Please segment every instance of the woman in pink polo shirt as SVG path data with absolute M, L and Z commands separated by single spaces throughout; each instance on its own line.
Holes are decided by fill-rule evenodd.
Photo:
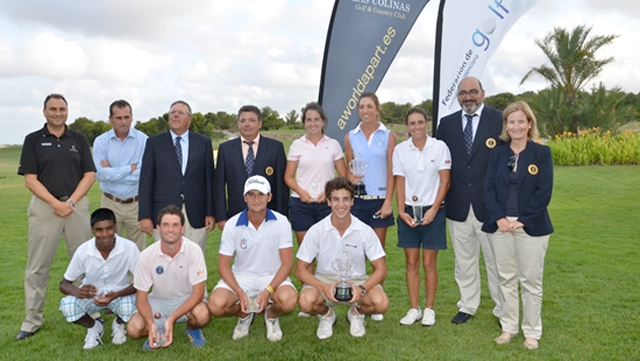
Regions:
M 308 229 L 314 224 L 331 213 L 327 204 L 324 190 L 326 182 L 335 178 L 335 171 L 340 176 L 346 176 L 346 167 L 344 161 L 344 154 L 339 143 L 335 140 L 324 135 L 324 128 L 327 122 L 327 118 L 321 106 L 315 103 L 310 103 L 305 108 L 302 115 L 302 120 L 307 133 L 293 142 L 289 150 L 286 169 L 284 178 L 287 185 L 291 188 L 293 192 L 289 201 L 290 213 L 290 219 L 299 245 L 301 244 Z

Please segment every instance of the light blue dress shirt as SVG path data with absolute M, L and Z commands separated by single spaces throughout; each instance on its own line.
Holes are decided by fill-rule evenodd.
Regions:
M 125 199 L 133 198 L 138 195 L 138 189 L 142 159 L 148 136 L 134 128 L 131 128 L 125 140 L 121 141 L 116 135 L 113 129 L 106 132 L 96 138 L 93 147 L 93 158 L 96 169 L 96 177 L 100 183 L 100 189 L 104 192 L 112 195 L 118 198 Z M 112 167 L 102 167 L 100 163 L 105 158 Z M 137 169 L 131 173 L 131 164 L 137 164 Z

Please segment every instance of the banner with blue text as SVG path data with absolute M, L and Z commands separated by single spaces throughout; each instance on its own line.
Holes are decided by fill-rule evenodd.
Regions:
M 473 76 L 479 79 L 489 58 L 493 55 L 508 31 L 518 19 L 535 4 L 537 0 L 441 0 L 438 18 L 435 58 L 434 81 L 434 118 L 439 120 L 443 117 L 460 109 L 456 96 L 458 84 L 464 77 Z
M 358 110 L 358 99 L 363 92 L 375 92 L 417 18 L 429 0 L 336 0 L 328 32 L 325 48 L 320 87 L 319 102 L 323 107 L 329 120 L 325 133 L 342 144 L 344 135 L 351 129 L 355 128 L 359 121 Z

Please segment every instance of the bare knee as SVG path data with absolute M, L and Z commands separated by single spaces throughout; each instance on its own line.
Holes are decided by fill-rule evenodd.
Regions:
M 127 333 L 131 339 L 138 339 L 144 337 L 148 334 L 148 331 L 146 323 L 143 318 L 138 314 L 140 313 L 135 313 L 130 319 L 126 326 Z
M 278 304 L 283 314 L 291 312 L 295 307 L 298 301 L 298 296 L 296 291 L 292 287 L 284 286 L 276 291 L 275 300 Z
M 314 308 L 319 302 L 319 298 L 323 298 L 321 303 L 324 303 L 324 299 L 318 290 L 311 288 L 307 288 L 301 292 L 298 302 L 299 304 L 300 310 L 304 312 L 311 313 Z
M 209 323 L 211 316 L 209 309 L 205 303 L 202 302 L 197 305 L 190 311 L 191 317 L 189 317 L 189 325 L 199 328 L 206 326 Z

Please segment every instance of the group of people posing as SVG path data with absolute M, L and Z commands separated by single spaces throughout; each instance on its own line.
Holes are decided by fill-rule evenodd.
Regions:
M 328 120 L 321 107 L 313 103 L 306 106 L 301 117 L 307 133 L 293 142 L 287 156 L 281 142 L 260 135 L 261 115 L 256 106 L 242 106 L 238 113 L 238 138 L 220 144 L 215 167 L 211 139 L 189 131 L 192 111 L 188 103 L 176 100 L 169 109 L 169 131 L 150 138 L 132 127 L 132 106 L 122 99 L 111 104 L 109 119 L 114 128 L 95 139 L 92 157 L 86 137 L 67 128 L 67 102 L 61 94 L 49 94 L 44 103 L 45 127 L 26 136 L 18 172 L 33 195 L 29 207 L 29 251 L 25 281 L 26 316 L 16 340 L 28 338 L 40 329 L 49 272 L 60 237 L 65 237 L 71 262 L 59 286 L 64 296 L 59 307 L 67 320 L 88 327 L 85 349 L 100 345 L 105 328 L 99 312 L 109 308 L 116 316 L 112 325 L 112 343 L 121 344 L 130 338 L 147 338 L 142 349 L 167 348 L 173 341 L 175 322 L 187 322 L 186 333 L 192 345 L 200 348 L 206 343 L 201 329 L 214 317 L 237 316 L 233 339 L 245 338 L 256 315 L 262 314 L 270 342 L 284 337 L 277 318 L 300 306 L 300 316 L 318 315 L 317 338 L 330 338 L 337 318 L 333 307 L 347 303 L 350 335 L 361 338 L 365 333 L 365 315 L 381 321 L 390 304 L 382 286 L 386 277 L 385 242 L 388 227 L 394 225 L 392 200 L 396 192 L 398 247 L 404 248 L 410 308 L 399 324 L 434 326 L 438 251 L 447 248 L 445 218 L 448 222 L 455 258 L 455 278 L 460 290 L 459 310 L 451 322 L 462 325 L 476 313 L 480 303 L 480 248 L 484 257 L 494 314 L 499 320 L 503 331 L 494 342 L 507 344 L 519 333 L 519 285 L 523 304 L 522 328 L 525 348 L 536 349 L 542 334 L 541 310 L 543 265 L 552 227 L 547 210 L 552 191 L 553 167 L 549 147 L 539 144 L 535 116 L 526 102 L 513 102 L 502 112 L 483 105 L 485 93 L 479 80 L 471 77 L 461 80 L 457 95 L 462 110 L 441 119 L 435 138 L 427 136 L 427 113 L 418 107 L 408 111 L 405 121 L 410 138 L 398 145 L 394 134 L 380 121 L 380 104 L 375 93 L 362 93 L 359 102 L 360 125 L 346 134 L 341 145 L 323 133 Z M 218 260 L 219 281 L 207 297 L 206 279 L 208 274 L 204 257 L 207 235 L 217 225 L 222 231 Z M 86 194 L 97 177 L 102 191 L 101 207 L 90 215 Z M 422 309 L 420 297 L 420 263 L 424 269 L 426 301 Z M 302 284 L 300 294 L 289 277 L 292 271 Z M 294 262 L 292 228 L 299 248 Z M 372 274 L 366 274 L 366 261 L 371 262 Z M 147 234 L 156 240 L 147 248 Z

